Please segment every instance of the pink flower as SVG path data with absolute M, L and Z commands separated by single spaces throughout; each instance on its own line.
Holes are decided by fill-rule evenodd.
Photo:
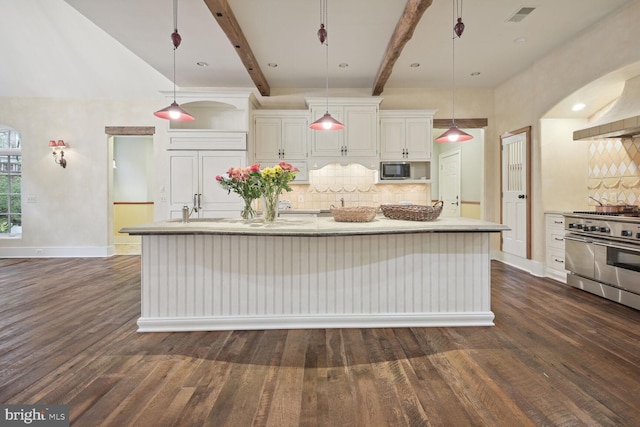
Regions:
M 284 162 L 280 162 L 279 165 L 282 169 L 284 171 L 288 171 L 292 170 L 292 165 L 287 163 L 283 161 Z
M 222 181 L 223 177 L 222 179 L 222 176 L 218 175 L 217 174 L 215 178 L 218 182 Z
M 249 167 L 249 171 L 252 172 L 259 172 L 260 170 L 260 164 L 253 164 L 253 165 Z

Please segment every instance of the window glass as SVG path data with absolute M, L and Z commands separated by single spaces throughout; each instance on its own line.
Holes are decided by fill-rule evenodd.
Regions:
M 19 133 L 11 129 L 0 127 L 0 237 L 18 237 L 22 234 L 21 187 L 21 172 L 22 168 L 21 147 L 21 142 Z

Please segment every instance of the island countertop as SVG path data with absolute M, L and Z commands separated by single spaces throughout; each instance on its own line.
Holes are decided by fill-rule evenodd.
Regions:
M 331 217 L 297 217 L 291 218 L 281 217 L 271 224 L 267 224 L 260 218 L 255 219 L 248 223 L 240 218 L 214 218 L 192 219 L 185 224 L 178 219 L 162 221 L 122 228 L 119 232 L 135 235 L 210 234 L 245 235 L 298 236 L 371 235 L 381 234 L 475 232 L 498 232 L 509 229 L 505 225 L 484 221 L 466 218 L 439 218 L 433 221 L 409 221 L 389 219 L 379 214 L 372 222 L 337 222 Z

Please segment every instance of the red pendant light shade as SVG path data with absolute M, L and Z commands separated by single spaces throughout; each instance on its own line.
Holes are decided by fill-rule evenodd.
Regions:
M 195 121 L 194 117 L 179 106 L 176 101 L 176 85 L 175 80 L 176 60 L 175 58 L 177 49 L 181 43 L 182 39 L 177 28 L 177 0 L 173 0 L 173 4 L 174 10 L 173 9 L 174 17 L 174 30 L 171 36 L 172 43 L 174 47 L 173 52 L 173 100 L 172 104 L 165 108 L 155 112 L 154 115 L 159 118 L 176 121 Z
M 312 123 L 309 127 L 314 130 L 340 130 L 344 129 L 344 125 L 335 119 L 327 112 L 326 112 L 324 116 Z
M 452 126 L 445 132 L 437 138 L 436 137 L 435 142 L 442 143 L 458 142 L 462 142 L 467 141 L 473 139 L 473 137 L 467 133 L 461 130 L 453 123 Z
M 194 117 L 192 116 L 179 106 L 175 100 L 171 105 L 165 108 L 154 113 L 155 116 L 163 119 L 181 121 L 195 121 Z

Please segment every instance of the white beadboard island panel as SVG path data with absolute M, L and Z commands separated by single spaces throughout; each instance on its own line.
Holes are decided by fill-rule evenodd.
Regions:
M 413 223 L 420 230 L 376 233 L 371 227 L 369 234 L 362 234 L 360 224 L 351 224 L 357 233 L 313 232 L 298 234 L 274 232 L 277 228 L 287 228 L 287 223 L 268 228 L 268 232 L 239 233 L 215 231 L 215 225 L 210 232 L 199 231 L 162 233 L 157 222 L 154 231 L 143 227 L 136 232 L 142 236 L 142 309 L 138 324 L 140 332 L 214 330 L 370 327 L 453 326 L 492 326 L 494 316 L 490 307 L 490 233 L 501 230 L 502 226 L 495 224 L 482 230 L 424 230 L 425 224 Z M 316 222 L 334 222 L 329 217 L 310 220 Z M 383 219 L 401 225 L 408 222 Z M 381 220 L 384 229 L 390 225 Z

